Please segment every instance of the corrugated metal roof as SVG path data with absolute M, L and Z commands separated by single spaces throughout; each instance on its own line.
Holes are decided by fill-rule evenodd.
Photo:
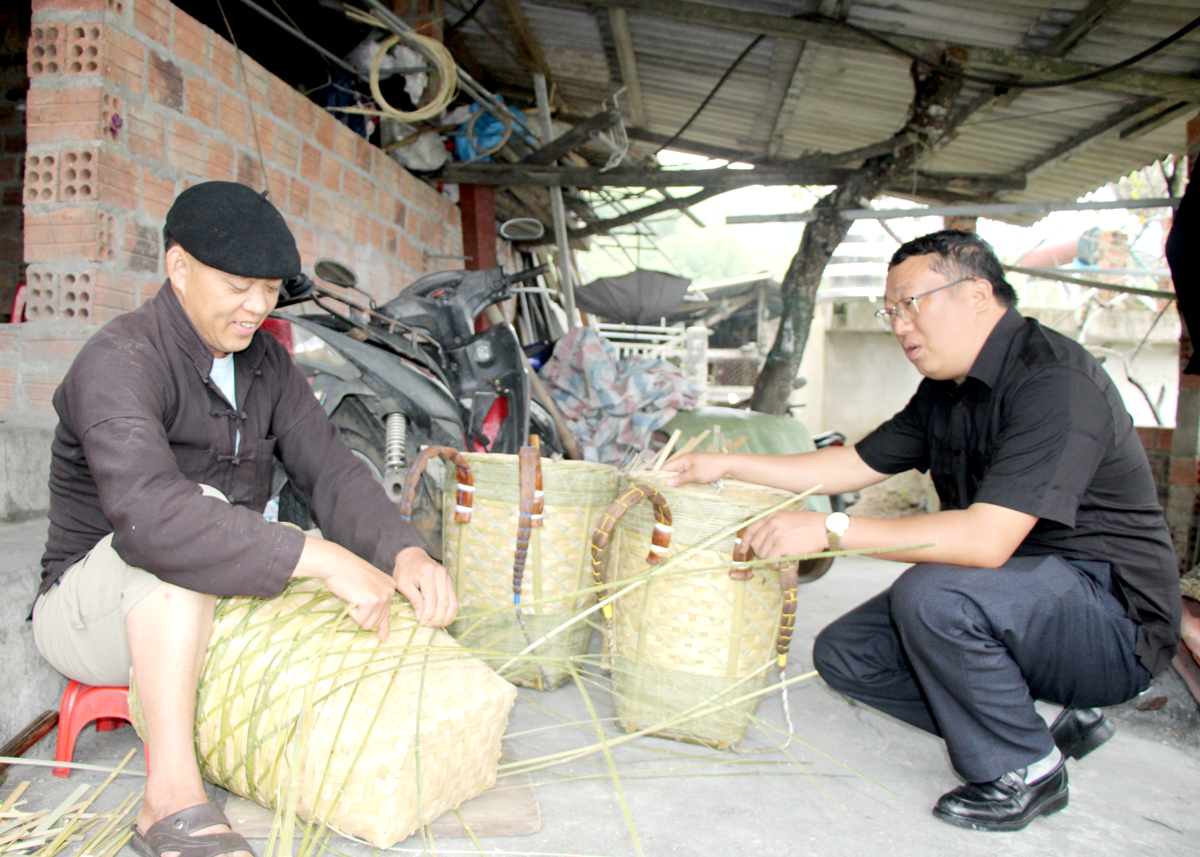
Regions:
M 793 76 L 786 57 L 795 57 L 795 43 L 767 37 L 754 48 L 686 133 L 686 140 L 743 151 L 765 151 L 773 121 L 771 96 L 792 85 L 777 132 L 777 157 L 794 157 L 808 151 L 840 152 L 887 138 L 903 124 L 912 94 L 908 60 L 903 56 L 805 43 Z M 1081 87 L 1025 91 L 1010 102 L 972 116 L 951 141 L 920 164 L 923 171 L 1007 175 L 1045 156 L 1057 146 L 1136 103 L 1138 96 Z M 882 33 L 1035 54 L 1063 30 L 1087 4 L 1087 0 L 1020 0 L 999 4 L 991 0 L 854 0 L 824 5 L 845 9 L 847 22 Z M 693 22 L 683 22 L 630 10 L 627 15 L 650 132 L 669 136 L 678 130 L 755 35 Z M 604 8 L 590 9 L 575 0 L 521 0 L 521 7 L 545 55 L 559 93 L 575 113 L 588 114 L 621 85 L 615 50 L 605 43 L 609 14 Z M 1115 133 L 1100 137 L 1065 160 L 1032 172 L 1025 190 L 998 193 L 997 200 L 1068 200 L 1183 148 L 1188 112 L 1152 131 L 1123 141 Z M 1132 1 L 1090 32 L 1065 58 L 1105 65 L 1141 51 L 1190 21 L 1200 11 L 1195 0 Z M 527 92 L 531 85 L 498 15 L 488 3 L 461 32 L 477 61 L 502 85 Z M 1138 70 L 1196 76 L 1200 70 L 1200 32 L 1195 32 L 1137 66 Z M 816 12 L 821 3 L 774 0 L 724 0 L 713 5 L 769 15 L 788 16 Z M 965 104 L 984 87 L 968 83 L 958 103 Z

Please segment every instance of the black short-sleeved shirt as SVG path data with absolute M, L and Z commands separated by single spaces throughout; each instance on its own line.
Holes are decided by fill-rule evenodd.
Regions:
M 1111 565 L 1114 590 L 1139 626 L 1136 654 L 1154 676 L 1166 668 L 1180 641 L 1181 601 L 1177 562 L 1144 450 L 1115 386 L 1097 361 L 1079 344 L 1010 308 L 992 331 L 963 383 L 925 379 L 904 409 L 855 445 L 863 461 L 878 472 L 892 474 L 914 468 L 930 472 L 944 509 L 964 509 L 977 501 L 1012 509 L 1040 518 L 1014 555 L 1058 555 L 1069 560 L 1105 561 Z

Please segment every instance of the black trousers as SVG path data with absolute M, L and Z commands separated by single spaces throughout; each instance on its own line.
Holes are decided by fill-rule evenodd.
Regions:
M 1034 709 L 1035 698 L 1072 707 L 1105 706 L 1127 701 L 1150 685 L 1151 676 L 1134 655 L 1137 628 L 1111 590 L 1107 563 L 1072 563 L 1055 556 L 1013 558 L 995 570 L 923 562 L 910 568 L 888 589 L 832 623 L 819 634 L 814 645 L 815 668 L 832 688 L 931 733 L 944 737 L 954 769 L 968 782 L 988 782 L 1046 756 L 1054 746 L 1048 726 Z

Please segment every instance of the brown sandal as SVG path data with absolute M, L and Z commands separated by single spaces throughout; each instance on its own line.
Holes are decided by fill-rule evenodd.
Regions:
M 178 852 L 179 857 L 212 857 L 244 851 L 254 854 L 247 841 L 242 835 L 231 831 L 192 836 L 191 831 L 203 829 L 220 824 L 229 825 L 227 817 L 217 805 L 211 802 L 187 808 L 167 816 L 154 823 L 143 835 L 134 824 L 129 844 L 141 857 L 158 857 L 167 852 Z

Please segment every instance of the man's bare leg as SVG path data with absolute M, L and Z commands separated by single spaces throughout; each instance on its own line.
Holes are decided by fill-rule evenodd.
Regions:
M 126 628 L 141 710 L 147 733 L 148 773 L 144 800 L 135 825 L 143 833 L 163 817 L 208 801 L 195 756 L 194 727 L 197 688 L 214 616 L 215 597 L 163 583 L 135 605 L 126 616 Z M 195 832 L 199 834 L 219 832 L 226 829 L 223 825 Z

